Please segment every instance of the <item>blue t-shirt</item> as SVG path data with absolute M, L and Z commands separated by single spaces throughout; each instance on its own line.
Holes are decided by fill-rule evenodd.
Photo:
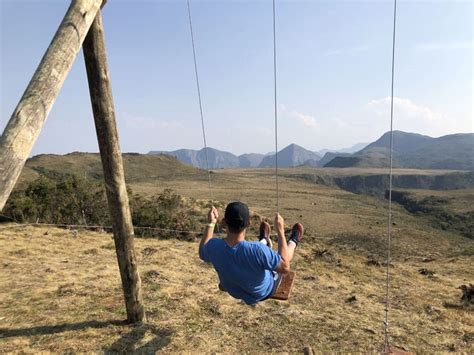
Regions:
M 269 296 L 272 290 L 274 283 L 273 271 L 277 268 L 282 257 L 267 246 L 259 242 L 251 242 L 243 241 L 231 248 L 222 238 L 212 238 L 200 249 L 200 258 L 206 262 L 211 262 L 217 272 L 221 284 L 226 291 L 232 296 L 238 299 L 242 299 L 246 304 L 253 304 Z

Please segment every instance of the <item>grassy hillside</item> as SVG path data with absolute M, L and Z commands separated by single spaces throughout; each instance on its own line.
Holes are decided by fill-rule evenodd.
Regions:
M 181 163 L 176 158 L 163 155 L 152 155 L 129 153 L 124 153 L 123 157 L 125 177 L 128 183 L 165 179 L 169 180 L 185 178 L 191 176 L 197 179 L 205 179 L 207 174 L 203 171 Z M 69 173 L 87 177 L 89 179 L 103 179 L 102 167 L 99 153 L 82 153 L 76 152 L 64 155 L 43 154 L 33 157 L 28 160 L 21 174 L 19 184 L 21 185 L 34 179 L 42 169 L 50 170 Z
M 0 225 L 1 258 L 0 289 L 0 350 L 5 351 L 45 352 L 102 351 L 225 352 L 301 352 L 306 345 L 321 352 L 380 351 L 383 343 L 383 321 L 387 216 L 387 202 L 383 197 L 352 193 L 326 183 L 305 178 L 305 174 L 313 174 L 322 179 L 357 175 L 374 176 L 386 173 L 386 169 L 282 169 L 280 180 L 280 211 L 289 226 L 300 220 L 306 227 L 305 242 L 299 247 L 292 268 L 298 273 L 290 302 L 266 301 L 255 307 L 248 307 L 218 290 L 216 273 L 197 258 L 197 243 L 162 239 L 158 233 L 154 238 L 136 238 L 136 244 L 139 267 L 143 283 L 148 322 L 144 325 L 134 327 L 123 324 L 125 313 L 111 234 L 79 230 L 77 236 L 65 229 Z M 474 314 L 472 304 L 461 302 L 460 285 L 474 283 L 473 257 L 474 241 L 465 237 L 456 229 L 444 229 L 434 223 L 430 215 L 409 212 L 404 206 L 394 202 L 393 209 L 392 277 L 390 322 L 392 345 L 408 350 L 429 353 L 454 351 L 470 353 L 474 351 Z M 232 200 L 246 201 L 256 218 L 273 218 L 275 211 L 275 182 L 272 169 L 236 169 L 215 172 L 212 182 L 214 199 L 224 204 Z M 198 203 L 209 199 L 209 192 L 205 172 L 186 167 L 173 173 L 159 168 L 155 179 L 151 168 L 147 175 L 131 182 L 134 191 L 147 196 L 172 187 L 179 194 L 196 199 Z M 454 213 L 468 213 L 472 211 L 473 188 L 465 190 L 438 191 L 418 190 L 413 192 L 423 198 L 438 195 L 448 201 L 442 206 Z M 407 176 L 441 176 L 445 171 L 396 170 L 396 174 Z M 168 158 L 159 164 L 177 164 Z M 82 167 L 94 166 L 95 157 Z M 248 238 L 256 239 L 253 231 Z
M 128 153 L 123 155 L 126 182 L 135 190 L 146 192 L 159 182 L 171 187 L 181 181 L 185 184 L 192 181 L 195 187 L 202 187 L 208 193 L 207 172 L 182 163 L 173 157 L 162 155 L 149 155 Z M 280 168 L 280 175 L 292 178 L 307 180 L 324 185 L 341 187 L 349 191 L 361 193 L 370 192 L 383 193 L 387 183 L 387 169 L 369 168 L 349 168 L 345 169 L 329 168 Z M 57 172 L 74 174 L 95 180 L 103 180 L 103 175 L 99 154 L 89 153 L 72 153 L 64 155 L 38 155 L 28 160 L 20 177 L 18 188 L 22 188 L 29 182 L 36 178 L 41 170 L 52 170 Z M 457 172 L 442 170 L 394 169 L 394 186 L 404 188 L 428 188 L 441 189 L 466 188 L 474 186 L 474 173 Z M 238 181 L 240 176 L 248 176 L 250 185 L 252 185 L 251 177 L 258 177 L 267 176 L 262 186 L 267 185 L 275 171 L 271 169 L 226 169 L 212 172 L 212 179 L 218 186 L 220 181 L 227 183 L 229 179 Z

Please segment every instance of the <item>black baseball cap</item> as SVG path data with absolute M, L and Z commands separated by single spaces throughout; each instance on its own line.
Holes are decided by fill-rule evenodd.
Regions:
M 228 204 L 225 211 L 225 219 L 228 226 L 234 229 L 242 229 L 246 227 L 249 223 L 250 217 L 248 206 L 246 204 L 236 201 L 238 202 L 233 202 Z

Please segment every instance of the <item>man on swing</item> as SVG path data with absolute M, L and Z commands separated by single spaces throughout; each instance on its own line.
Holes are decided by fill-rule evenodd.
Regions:
M 203 261 L 212 263 L 218 275 L 220 283 L 220 289 L 227 292 L 235 298 L 243 300 L 247 304 L 253 304 L 271 297 L 277 289 L 282 275 L 290 271 L 290 263 L 293 257 L 295 249 L 302 239 L 303 233 L 303 226 L 297 222 L 293 227 L 287 244 L 284 232 L 284 219 L 277 213 L 275 219 L 274 226 L 276 230 L 278 239 L 278 254 L 271 249 L 270 226 L 266 221 L 261 222 L 258 242 L 249 242 L 245 240 L 246 230 L 250 225 L 250 216 L 248 207 L 242 202 L 232 202 L 226 207 L 224 221 L 227 228 L 227 238 L 212 238 L 214 230 L 218 217 L 218 210 L 213 206 L 208 213 L 208 224 L 199 246 L 199 256 Z

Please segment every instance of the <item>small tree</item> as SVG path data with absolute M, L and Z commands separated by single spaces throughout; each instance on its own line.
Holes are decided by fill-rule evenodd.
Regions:
M 109 224 L 109 219 L 104 188 L 99 183 L 91 182 L 74 175 L 43 172 L 38 178 L 29 184 L 25 191 L 16 191 L 7 202 L 5 209 L 5 214 L 20 222 L 34 222 L 38 220 L 44 223 L 85 224 Z

